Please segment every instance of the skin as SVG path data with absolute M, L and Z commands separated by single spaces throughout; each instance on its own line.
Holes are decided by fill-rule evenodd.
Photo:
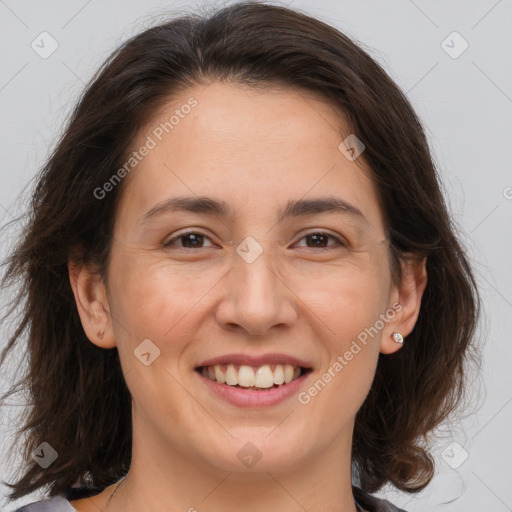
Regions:
M 243 502 L 245 511 L 356 511 L 351 489 L 351 445 L 355 416 L 370 388 L 380 352 L 390 355 L 402 347 L 391 338 L 395 330 L 407 336 L 415 325 L 426 280 L 425 261 L 404 263 L 404 280 L 395 284 L 390 270 L 383 217 L 373 183 L 361 167 L 363 160 L 349 161 L 337 147 L 349 133 L 340 112 L 322 100 L 291 89 L 269 89 L 257 91 L 246 86 L 215 83 L 190 88 L 168 102 L 142 131 L 132 147 L 139 148 L 156 127 L 193 96 L 199 103 L 138 165 L 127 178 L 116 218 L 108 277 L 105 283 L 92 269 L 69 261 L 70 278 L 83 327 L 91 342 L 103 348 L 117 347 L 132 399 L 133 431 L 132 464 L 125 481 L 110 501 L 115 485 L 94 497 L 71 502 L 77 511 L 236 511 Z M 314 369 L 302 391 L 319 379 L 365 328 L 369 328 L 398 301 L 402 307 L 349 363 L 307 404 L 301 404 L 295 396 L 275 406 L 248 410 L 229 404 L 211 393 L 193 370 L 201 361 L 227 353 L 286 353 L 308 361 Z M 141 216 L 161 201 L 180 195 L 203 195 L 227 202 L 235 213 L 232 218 L 189 212 L 166 212 L 141 225 Z M 334 195 L 356 206 L 364 216 L 332 213 L 311 214 L 276 222 L 277 213 L 289 200 L 317 198 Z M 134 355 L 134 349 L 147 338 L 159 348 L 160 356 L 147 367 Z M 250 264 L 236 253 L 237 246 L 250 235 L 264 251 Z M 251 469 L 242 464 L 236 454 L 249 441 L 261 452 L 261 458 Z M 162 245 L 188 228 L 205 236 L 197 247 L 190 238 L 178 238 L 170 248 Z M 309 236 L 320 231 L 342 238 L 348 248 L 327 237 L 316 246 Z

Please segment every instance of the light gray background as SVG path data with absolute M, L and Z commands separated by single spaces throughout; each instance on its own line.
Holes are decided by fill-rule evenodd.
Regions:
M 512 273 L 510 269 L 512 196 L 511 147 L 512 139 L 512 0 L 449 1 L 405 0 L 285 1 L 293 7 L 302 9 L 337 27 L 364 45 L 406 93 L 425 124 L 455 220 L 461 229 L 480 283 L 485 310 L 481 331 L 484 358 L 481 382 L 474 385 L 474 403 L 480 406 L 477 413 L 445 426 L 439 434 L 434 454 L 437 462 L 436 477 L 426 490 L 413 497 L 388 488 L 377 494 L 410 511 L 426 511 L 503 512 L 512 510 L 512 366 L 512 346 L 510 338 L 512 327 Z M 67 116 L 88 79 L 105 58 L 122 41 L 152 23 L 156 15 L 231 3 L 211 2 L 60 0 L 44 1 L 0 0 L 0 40 L 1 44 L 0 95 L 2 151 L 1 155 L 0 220 L 1 225 L 24 210 L 27 196 L 19 196 L 55 142 Z M 12 434 L 20 409 L 14 405 L 0 409 L 0 454 Z M 30 46 L 45 30 L 59 43 L 56 51 L 44 60 Z M 470 46 L 457 58 L 450 57 L 441 43 L 456 30 Z M 2 484 L 0 508 L 9 510 L 38 498 L 35 494 L 7 507 L 4 496 L 6 489 Z M 2 370 L 2 390 L 15 378 L 16 363 Z M 446 42 L 454 53 L 461 50 L 463 42 L 451 36 Z M 12 471 L 1 459 L 0 478 L 7 480 Z M 5 235 L 0 246 L 0 257 L 4 256 L 11 237 Z M 461 460 L 467 451 L 468 459 L 454 469 Z

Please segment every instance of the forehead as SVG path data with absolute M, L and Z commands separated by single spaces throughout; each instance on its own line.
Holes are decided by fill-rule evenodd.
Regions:
M 252 217 L 270 213 L 269 208 L 281 210 L 289 200 L 336 193 L 359 208 L 370 221 L 379 224 L 382 220 L 374 185 L 361 166 L 364 160 L 351 161 L 342 154 L 338 146 L 350 133 L 342 113 L 324 100 L 301 91 L 290 89 L 255 89 L 242 85 L 212 83 L 206 86 L 194 86 L 180 93 L 163 105 L 142 130 L 132 146 L 132 150 L 136 152 L 146 146 L 145 156 L 138 155 L 137 163 L 123 184 L 126 189 L 120 204 L 118 215 L 133 223 L 156 204 L 174 196 L 191 195 L 214 196 L 231 204 L 243 216 L 245 212 Z

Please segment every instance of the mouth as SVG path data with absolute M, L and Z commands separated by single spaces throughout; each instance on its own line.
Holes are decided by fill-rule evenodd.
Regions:
M 225 364 L 204 365 L 196 367 L 195 371 L 199 373 L 204 377 L 210 380 L 229 387 L 242 389 L 250 391 L 269 391 L 286 385 L 294 381 L 311 372 L 311 368 L 290 364 L 266 364 L 259 366 L 252 366 L 240 364 L 229 363 Z

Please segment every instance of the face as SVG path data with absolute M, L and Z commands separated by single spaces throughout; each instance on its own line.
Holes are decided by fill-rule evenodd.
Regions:
M 374 185 L 361 167 L 363 155 L 353 162 L 338 147 L 349 134 L 340 113 L 326 102 L 289 89 L 256 91 L 245 86 L 213 83 L 206 87 L 192 87 L 171 100 L 140 133 L 132 148 L 140 155 L 124 184 L 124 192 L 118 207 L 106 291 L 109 326 L 103 342 L 89 336 L 99 345 L 109 338 L 118 349 L 125 377 L 133 399 L 134 437 L 208 467 L 230 471 L 250 471 L 249 455 L 258 458 L 257 470 L 284 470 L 317 460 L 329 450 L 340 452 L 350 445 L 355 415 L 371 387 L 379 352 L 391 353 L 400 347 L 390 337 L 394 330 L 406 329 L 399 288 L 392 283 L 383 218 Z M 207 366 L 221 380 L 244 383 L 238 388 L 209 379 Z M 288 374 L 293 371 L 296 379 L 265 389 Z M 257 382 L 264 390 L 249 389 L 253 371 Z

